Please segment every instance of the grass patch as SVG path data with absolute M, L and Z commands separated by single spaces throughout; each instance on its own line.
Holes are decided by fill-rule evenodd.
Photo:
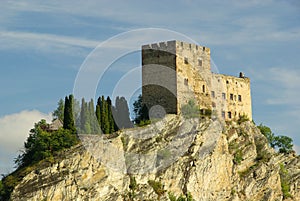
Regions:
M 240 116 L 238 120 L 237 121 L 237 122 L 239 125 L 243 123 L 244 122 L 250 121 L 249 120 L 249 119 L 247 115 L 243 114 L 244 115 Z
M 281 189 L 283 194 L 283 198 L 285 199 L 290 198 L 292 197 L 290 193 L 290 185 L 289 180 L 290 182 L 290 177 L 287 170 L 284 165 L 284 164 L 281 163 L 280 166 L 280 170 L 279 174 L 280 172 L 281 185 Z
M 168 195 L 168 196 L 170 200 L 171 201 L 194 201 L 194 200 L 190 192 L 186 195 L 181 195 L 177 198 L 173 193 L 169 192 Z
M 154 191 L 158 196 L 158 200 L 160 200 L 160 197 L 167 191 L 163 189 L 165 188 L 164 187 L 161 182 L 156 181 L 152 180 L 149 180 L 148 183 L 153 189 Z

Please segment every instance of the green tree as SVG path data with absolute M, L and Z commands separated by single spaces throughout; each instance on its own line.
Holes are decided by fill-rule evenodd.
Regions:
M 113 111 L 112 113 L 113 109 L 112 102 L 109 96 L 108 96 L 106 100 L 108 108 L 107 114 L 108 116 L 108 120 L 109 124 L 110 132 L 111 133 L 115 132 L 117 130 L 113 116 Z
M 273 148 L 275 148 L 275 136 L 274 134 L 269 127 L 265 126 L 261 124 L 258 126 L 257 126 L 262 134 L 267 138 L 269 145 Z
M 106 100 L 105 100 L 104 96 L 102 96 L 98 98 L 96 108 L 96 116 L 99 126 L 100 124 L 101 130 L 102 132 L 106 134 L 112 133 L 117 130 L 115 122 L 113 116 L 113 112 L 114 108 L 112 105 L 112 103 L 110 97 L 108 96 Z
M 115 102 L 115 108 L 113 116 L 115 117 L 115 120 L 118 128 L 121 129 L 125 128 L 129 128 L 133 127 L 132 123 L 130 119 L 130 115 L 127 100 L 123 97 L 121 97 L 117 96 Z
M 88 107 L 88 105 L 84 98 L 82 98 L 81 104 L 80 121 L 80 133 L 83 134 L 90 134 L 91 132 L 90 117 Z
M 286 136 L 275 136 L 274 134 L 269 127 L 265 126 L 261 124 L 258 127 L 263 135 L 267 138 L 269 145 L 273 148 L 278 148 L 279 152 L 282 153 L 286 154 L 291 152 L 293 149 L 293 141 L 290 137 Z
M 74 98 L 73 95 L 69 95 L 69 97 L 66 96 L 65 99 L 64 118 L 63 127 L 65 129 L 71 130 L 74 133 L 76 133 L 75 123 L 74 122 L 73 105 Z
M 88 111 L 90 122 L 89 121 L 91 129 L 91 134 L 100 134 L 100 125 L 98 123 L 97 118 L 95 112 L 94 106 L 94 102 L 92 98 L 88 104 L 88 108 L 89 112 Z
M 74 145 L 78 142 L 77 136 L 73 134 L 73 132 L 69 130 L 64 129 L 60 129 L 56 131 L 52 132 L 48 132 L 49 124 L 48 125 L 44 119 L 35 124 L 34 128 L 30 130 L 30 133 L 24 145 L 24 152 L 19 155 L 15 161 L 18 167 L 24 167 L 35 163 L 47 158 L 51 157 L 56 152 L 65 148 L 68 148 Z
M 133 109 L 135 116 L 134 121 L 136 124 L 140 124 L 143 121 L 148 121 L 149 119 L 149 112 L 147 107 L 145 103 L 144 105 L 142 98 L 142 95 L 139 95 L 137 100 L 133 103 Z
M 97 102 L 96 109 L 96 115 L 99 126 L 101 126 L 102 122 L 101 124 L 101 106 L 102 102 L 101 104 L 101 98 L 99 97 Z
M 61 120 L 63 123 L 64 119 L 64 103 L 63 99 L 60 99 L 58 103 L 58 106 L 56 110 L 54 110 L 53 115 L 54 118 L 57 119 Z
M 282 153 L 286 154 L 291 152 L 292 150 L 293 152 L 293 141 L 290 137 L 286 136 L 276 136 L 274 142 L 275 140 L 275 146 L 278 147 L 280 153 Z

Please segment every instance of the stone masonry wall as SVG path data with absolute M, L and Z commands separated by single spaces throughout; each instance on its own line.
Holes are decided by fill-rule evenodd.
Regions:
M 251 121 L 252 119 L 251 94 L 250 89 L 250 79 L 245 77 L 237 77 L 211 73 L 210 56 L 210 50 L 209 48 L 183 42 L 179 41 L 169 41 L 142 46 L 142 62 L 143 66 L 142 73 L 143 86 L 142 90 L 143 96 L 143 100 L 147 105 L 149 110 L 152 106 L 159 105 L 165 109 L 166 113 L 179 114 L 182 106 L 188 103 L 189 100 L 192 100 L 199 105 L 200 109 L 209 109 L 213 110 L 215 115 L 226 120 L 238 119 L 242 115 L 247 115 Z

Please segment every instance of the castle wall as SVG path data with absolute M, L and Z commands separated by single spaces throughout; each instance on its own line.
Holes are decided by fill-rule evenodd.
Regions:
M 231 76 L 219 74 L 213 74 L 212 79 L 212 84 L 215 86 L 213 91 L 214 97 L 212 97 L 213 107 L 214 110 L 219 114 L 217 115 L 227 120 L 231 120 L 235 119 L 236 120 L 243 115 L 247 115 L 250 120 L 252 120 L 251 92 L 250 87 L 250 78 L 242 78 Z
M 210 96 L 211 80 L 210 55 L 210 50 L 209 48 L 183 42 L 176 41 L 176 50 L 177 84 L 178 106 L 180 113 L 180 108 L 184 105 L 188 103 L 188 101 L 192 99 L 202 108 L 211 108 L 211 100 Z
M 145 45 L 142 48 L 142 87 L 143 101 L 147 106 L 149 110 L 154 106 L 159 105 L 164 108 L 166 113 L 173 114 L 177 114 L 177 86 L 176 65 L 175 42 L 171 42 L 165 43 L 161 43 L 157 44 Z
M 160 105 L 165 109 L 166 113 L 179 114 L 182 106 L 186 104 L 191 100 L 198 104 L 201 109 L 212 109 L 217 116 L 226 120 L 238 119 L 241 115 L 245 114 L 252 120 L 251 94 L 250 89 L 250 79 L 243 77 L 236 77 L 212 73 L 210 63 L 210 50 L 209 48 L 178 41 L 170 41 L 147 45 L 142 46 L 142 62 L 143 66 L 142 73 L 143 86 L 142 90 L 143 96 L 143 100 L 149 108 L 156 105 Z

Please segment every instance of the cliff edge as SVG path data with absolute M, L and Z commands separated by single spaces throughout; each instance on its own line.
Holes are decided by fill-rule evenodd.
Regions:
M 10 198 L 17 201 L 26 200 L 120 200 L 176 200 L 175 197 L 184 196 L 191 197 L 195 200 L 224 200 L 233 201 L 256 200 L 300 200 L 300 157 L 293 154 L 285 155 L 276 153 L 273 149 L 268 146 L 267 140 L 250 120 L 239 124 L 233 122 L 225 124 L 216 120 L 191 118 L 185 119 L 178 115 L 167 115 L 164 119 L 142 128 L 126 129 L 112 135 L 80 135 L 81 143 L 74 147 L 59 154 L 51 164 L 39 166 L 24 177 L 21 183 L 16 186 Z

